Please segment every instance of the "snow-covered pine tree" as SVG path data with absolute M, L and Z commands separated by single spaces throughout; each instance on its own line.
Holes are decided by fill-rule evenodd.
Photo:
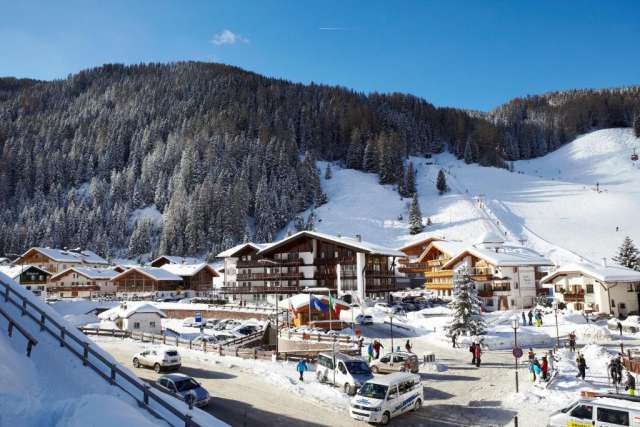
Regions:
M 377 172 L 379 164 L 378 157 L 378 150 L 377 145 L 375 140 L 369 139 L 366 144 L 363 156 L 362 166 L 365 171 L 370 172 Z
M 409 230 L 411 234 L 417 234 L 423 231 L 424 227 L 422 220 L 422 215 L 418 200 L 416 194 L 414 193 L 410 207 L 409 212 Z
M 465 163 L 468 164 L 474 163 L 474 155 L 473 150 L 470 139 L 467 139 L 467 140 L 464 151 L 463 158 Z
M 316 216 L 314 211 L 311 211 L 308 216 L 305 226 L 305 230 L 310 231 L 315 231 L 315 228 Z
M 449 189 L 446 182 L 446 178 L 443 170 L 441 169 L 438 173 L 437 178 L 436 187 L 440 195 L 441 195 L 448 191 Z
M 454 284 L 453 299 L 447 306 L 453 311 L 453 318 L 446 327 L 446 334 L 450 337 L 454 335 L 459 336 L 473 336 L 484 335 L 486 330 L 486 326 L 481 314 L 481 302 L 477 295 L 477 292 L 469 275 L 464 270 L 457 272 Z
M 409 162 L 407 166 L 408 167 L 404 169 L 404 173 L 402 179 L 398 188 L 399 194 L 403 197 L 412 197 L 416 192 L 415 169 L 413 166 L 412 162 Z
M 633 124 L 634 133 L 636 137 L 640 138 L 640 112 L 635 114 Z
M 332 172 L 331 167 L 329 163 L 328 162 L 325 171 L 324 177 L 327 181 L 328 180 L 332 178 Z
M 626 236 L 621 246 L 618 251 L 618 254 L 612 258 L 614 262 L 622 266 L 638 271 L 640 271 L 640 253 L 629 236 Z

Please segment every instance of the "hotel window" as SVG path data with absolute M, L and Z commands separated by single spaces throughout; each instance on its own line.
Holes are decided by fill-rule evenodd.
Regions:
M 587 284 L 586 287 L 586 292 L 587 294 L 591 294 L 595 292 L 594 291 L 593 284 Z
M 140 322 L 134 322 L 133 327 L 135 329 L 139 329 L 140 327 Z

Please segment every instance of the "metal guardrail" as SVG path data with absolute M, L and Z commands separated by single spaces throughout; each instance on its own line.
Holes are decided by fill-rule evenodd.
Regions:
M 46 332 L 58 340 L 60 345 L 82 360 L 83 365 L 92 369 L 100 376 L 111 384 L 119 388 L 137 401 L 139 405 L 158 418 L 162 419 L 172 425 L 176 425 L 174 419 L 162 413 L 163 409 L 182 422 L 185 427 L 203 427 L 192 420 L 192 416 L 188 413 L 182 413 L 161 395 L 150 391 L 149 385 L 130 375 L 121 369 L 119 365 L 108 360 L 98 351 L 94 349 L 94 345 L 77 337 L 74 333 L 63 326 L 33 303 L 14 290 L 10 284 L 0 281 L 0 285 L 4 286 L 4 291 L 0 296 L 6 303 L 10 303 L 20 310 L 22 317 L 26 316 L 39 325 L 41 332 Z M 127 384 L 118 383 L 118 378 L 122 378 Z M 136 390 L 142 393 L 142 397 L 135 394 Z M 90 356 L 98 361 L 102 366 L 92 360 Z M 159 408 L 152 408 L 152 403 L 156 404 Z M 125 386 L 126 385 L 133 387 L 134 391 Z M 12 297 L 13 293 L 17 298 Z

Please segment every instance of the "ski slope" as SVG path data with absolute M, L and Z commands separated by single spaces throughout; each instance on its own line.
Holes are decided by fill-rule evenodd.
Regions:
M 316 209 L 316 231 L 347 235 L 360 234 L 364 240 L 396 248 L 423 237 L 435 236 L 472 242 L 485 231 L 493 230 L 505 235 L 507 241 L 523 244 L 547 256 L 557 263 L 585 260 L 600 263 L 603 257 L 612 257 L 626 235 L 640 241 L 640 226 L 637 219 L 640 208 L 640 167 L 629 159 L 635 147 L 640 154 L 640 140 L 634 137 L 631 129 L 606 129 L 584 135 L 547 156 L 531 160 L 514 162 L 515 171 L 466 164 L 446 152 L 429 160 L 415 157 L 411 159 L 416 167 L 419 199 L 424 219 L 430 218 L 434 224 L 415 237 L 408 233 L 408 199 L 402 199 L 391 185 L 379 185 L 376 175 L 332 165 L 333 178 L 327 180 L 322 177 L 322 185 L 329 198 L 328 203 Z M 435 178 L 440 168 L 445 170 L 451 191 L 440 197 L 435 188 Z M 292 222 L 278 237 L 282 237 L 294 227 Z M 317 162 L 322 173 L 326 162 Z

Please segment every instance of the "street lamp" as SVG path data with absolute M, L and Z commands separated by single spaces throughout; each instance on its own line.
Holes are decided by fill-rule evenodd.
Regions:
M 394 352 L 393 333 L 393 313 L 390 313 L 389 317 L 390 319 L 390 326 L 391 344 L 391 352 Z
M 514 342 L 513 353 L 515 361 L 515 381 L 516 393 L 520 392 L 519 391 L 518 366 L 518 359 L 521 355 L 522 350 L 518 348 L 517 343 L 517 331 L 519 327 L 519 321 L 518 317 L 514 315 L 511 319 L 511 325 L 513 329 L 514 333 Z
M 559 302 L 555 301 L 553 303 L 553 307 L 555 315 L 556 336 L 556 348 L 559 349 L 560 347 L 559 333 L 558 322 L 558 303 Z

